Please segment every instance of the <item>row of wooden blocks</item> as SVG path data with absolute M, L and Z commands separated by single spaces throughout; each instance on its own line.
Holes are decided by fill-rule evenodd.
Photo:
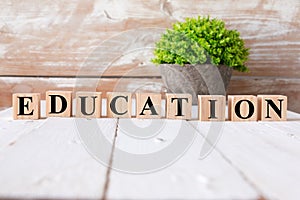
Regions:
M 285 121 L 287 113 L 287 97 L 282 95 L 260 95 L 256 96 L 250 95 L 228 95 L 228 119 L 232 121 L 255 121 L 259 120 L 266 121 Z M 221 95 L 198 95 L 198 119 L 201 121 L 225 121 L 226 97 Z M 40 93 L 18 93 L 13 95 L 13 119 L 40 119 Z M 46 117 L 72 117 L 72 91 L 46 91 Z M 101 92 L 76 92 L 76 117 L 89 118 L 100 118 L 102 105 Z M 133 93 L 124 92 L 107 92 L 107 117 L 112 118 L 132 118 L 132 101 Z M 171 119 L 191 119 L 192 97 L 190 94 L 176 94 L 166 93 L 166 118 Z M 136 103 L 136 118 L 161 118 L 161 94 L 155 93 L 135 93 Z

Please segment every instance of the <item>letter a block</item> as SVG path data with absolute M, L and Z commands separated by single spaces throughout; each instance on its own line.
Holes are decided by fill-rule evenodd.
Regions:
M 137 93 L 136 96 L 136 118 L 161 118 L 161 94 L 149 93 Z
M 13 109 L 13 118 L 14 120 L 21 119 L 28 119 L 35 120 L 40 118 L 40 94 L 38 93 L 15 93 L 17 94 L 13 94 L 13 103 L 12 101 Z
M 101 92 L 77 92 L 76 95 L 76 117 L 85 118 L 100 118 L 101 116 L 101 100 L 102 102 L 101 96 Z
M 167 93 L 166 96 L 166 118 L 171 119 L 191 119 L 192 99 L 192 95 L 188 94 L 175 94 Z
M 46 116 L 49 117 L 71 117 L 72 111 L 72 92 L 70 91 L 47 91 L 46 94 Z
M 286 121 L 287 117 L 287 96 L 279 95 L 259 95 L 257 96 L 258 100 L 258 108 L 259 106 L 258 115 L 258 120 L 265 121 Z
M 234 121 L 257 121 L 257 97 L 252 95 L 229 95 L 228 98 L 228 116 L 229 120 Z
M 225 121 L 225 112 L 226 100 L 225 96 L 221 95 L 198 95 L 198 107 L 199 111 L 198 112 L 198 116 L 200 121 Z
M 107 116 L 110 118 L 131 118 L 132 101 L 131 99 L 132 95 L 131 93 L 121 92 L 108 92 L 107 95 Z

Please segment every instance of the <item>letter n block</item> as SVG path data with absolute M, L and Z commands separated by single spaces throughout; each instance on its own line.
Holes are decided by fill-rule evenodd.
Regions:
M 177 94 L 167 93 L 166 96 L 166 118 L 171 119 L 191 119 L 192 99 L 192 95 L 188 94 Z
M 100 118 L 101 116 L 101 105 L 102 101 L 101 96 L 101 92 L 86 92 L 82 91 L 84 92 L 76 92 L 76 117 L 85 118 Z
M 287 117 L 287 96 L 279 95 L 259 95 L 257 96 L 258 100 L 258 120 L 265 121 L 286 121 Z
M 13 119 L 17 120 L 18 119 L 22 119 L 35 120 L 40 118 L 40 94 L 38 93 L 15 93 L 17 94 L 13 94 L 13 103 L 12 101 L 13 108 Z
M 257 121 L 257 97 L 252 95 L 229 95 L 228 98 L 228 116 L 229 120 L 234 121 Z
M 225 114 L 226 100 L 225 96 L 221 95 L 198 95 L 198 107 L 199 111 L 198 112 L 198 116 L 200 121 L 225 121 Z
M 132 95 L 131 93 L 123 92 L 108 92 L 107 95 L 107 116 L 110 118 L 131 118 L 132 102 Z
M 72 91 L 47 91 L 46 94 L 46 116 L 49 117 L 71 117 L 72 113 Z
M 161 94 L 151 93 L 137 93 L 136 96 L 136 118 L 161 118 Z

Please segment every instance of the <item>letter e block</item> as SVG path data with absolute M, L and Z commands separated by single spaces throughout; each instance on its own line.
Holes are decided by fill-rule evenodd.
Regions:
M 72 91 L 47 91 L 46 94 L 46 116 L 49 117 L 71 117 L 72 111 Z
M 287 119 L 287 96 L 279 95 L 259 95 L 257 96 L 258 100 L 258 120 L 265 121 L 286 121 Z
M 198 95 L 198 107 L 199 111 L 198 112 L 198 116 L 200 121 L 225 121 L 225 114 L 226 100 L 225 96 L 221 95 Z
M 161 118 L 161 94 L 151 93 L 137 93 L 136 96 L 136 118 Z
M 121 92 L 108 92 L 107 95 L 107 116 L 110 118 L 131 118 L 132 102 L 132 95 L 131 93 Z
M 166 96 L 166 118 L 171 119 L 191 119 L 192 99 L 192 95 L 188 94 L 177 94 L 167 93 Z
M 257 121 L 257 97 L 252 95 L 229 95 L 228 98 L 228 116 L 229 120 L 234 121 Z
M 12 101 L 13 109 L 13 119 L 18 120 L 18 119 L 22 119 L 35 120 L 40 118 L 40 94 L 38 93 L 15 93 L 17 94 L 13 94 L 13 103 Z
M 101 96 L 101 92 L 86 92 L 82 91 L 84 92 L 76 92 L 76 117 L 85 118 L 100 118 L 101 116 L 101 105 L 102 101 Z

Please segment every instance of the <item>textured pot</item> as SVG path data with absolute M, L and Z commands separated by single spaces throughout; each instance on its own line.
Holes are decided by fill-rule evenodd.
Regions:
M 179 65 L 163 64 L 159 66 L 163 82 L 167 88 L 167 91 L 171 93 L 188 93 L 192 95 L 193 99 L 193 104 L 197 104 L 197 95 L 225 95 L 227 88 L 229 84 L 232 73 L 232 68 L 223 65 L 219 66 L 215 66 L 210 64 L 190 65 L 181 66 Z

